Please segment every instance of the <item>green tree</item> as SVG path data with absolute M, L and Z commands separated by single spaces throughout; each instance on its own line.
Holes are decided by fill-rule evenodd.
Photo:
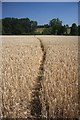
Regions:
M 60 34 L 63 35 L 67 33 L 67 29 L 65 25 L 61 27 Z
M 34 32 L 36 30 L 37 26 L 37 21 L 31 21 L 31 32 Z
M 50 21 L 51 33 L 52 34 L 53 34 L 57 35 L 58 33 L 58 35 L 61 34 L 62 21 L 61 21 L 57 18 L 58 19 L 53 19 Z
M 12 18 L 12 27 L 11 25 L 12 29 L 11 33 L 14 35 L 14 34 L 17 35 L 21 35 L 23 32 L 23 27 L 20 20 L 16 18 Z
M 30 26 L 31 27 L 30 19 L 28 18 L 22 18 L 19 20 L 21 25 L 23 28 L 23 32 L 26 33 L 30 33 L 30 28 L 31 30 Z
M 80 37 L 80 24 L 78 27 L 78 34 Z
M 0 36 L 2 33 L 2 20 L 0 18 Z
M 32 32 L 34 32 L 37 26 L 37 22 L 35 21 L 30 21 L 30 19 L 28 18 L 23 18 L 19 19 L 15 18 L 5 18 L 3 19 L 2 20 L 2 29 L 3 27 L 2 33 L 5 34 L 10 34 L 14 35 L 17 34 L 15 35 L 28 34 L 32 34 Z
M 44 24 L 44 28 L 49 28 L 49 25 L 48 24 Z
M 12 19 L 7 17 L 8 18 L 4 18 L 2 21 L 2 26 L 4 26 L 4 30 L 6 34 L 11 34 L 12 29 L 11 24 L 12 26 Z
M 57 18 L 58 19 L 55 18 L 50 21 L 50 26 L 58 25 L 62 25 L 62 21 L 61 21 Z
M 69 25 L 68 24 L 64 25 L 67 27 L 65 28 L 69 28 Z
M 45 35 L 50 35 L 51 34 L 49 29 L 47 28 L 43 30 L 42 34 Z
M 71 35 L 78 35 L 78 28 L 76 24 L 77 23 L 73 23 L 71 29 Z

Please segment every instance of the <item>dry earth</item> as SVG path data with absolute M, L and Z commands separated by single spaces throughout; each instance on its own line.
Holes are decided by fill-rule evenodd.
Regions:
M 2 92 L 2 117 L 5 118 L 27 118 L 36 119 L 41 118 L 39 119 L 48 118 L 77 118 L 79 117 L 78 110 L 78 61 L 78 37 L 66 36 L 3 36 L 2 39 Z

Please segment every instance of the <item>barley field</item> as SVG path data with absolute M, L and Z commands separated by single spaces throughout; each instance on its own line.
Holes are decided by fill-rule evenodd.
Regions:
M 39 119 L 43 120 L 44 118 L 46 119 L 69 118 L 77 118 L 79 117 L 78 104 L 78 37 L 76 36 L 2 36 L 2 105 L 1 114 L 2 118 L 11 118 L 34 119 L 38 120 Z

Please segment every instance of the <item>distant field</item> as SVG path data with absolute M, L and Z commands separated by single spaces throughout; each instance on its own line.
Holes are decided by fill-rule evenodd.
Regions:
M 35 32 L 39 32 L 42 33 L 44 29 L 48 29 L 46 28 L 37 28 Z
M 37 120 L 39 117 L 40 119 L 47 118 L 77 118 L 79 117 L 78 112 L 78 37 L 66 36 L 3 36 L 2 39 L 2 48 L 3 46 L 2 53 L 2 84 L 2 114 L 3 118 L 29 118 L 33 119 L 33 118 Z

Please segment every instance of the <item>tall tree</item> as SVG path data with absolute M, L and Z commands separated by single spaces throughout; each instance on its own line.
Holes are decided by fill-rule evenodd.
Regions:
M 67 29 L 65 25 L 61 27 L 60 34 L 63 35 L 67 33 Z
M 58 18 L 56 19 L 52 19 L 50 22 L 50 26 L 52 30 L 51 29 L 51 34 L 61 34 L 62 20 L 61 22 Z
M 80 24 L 78 27 L 78 34 L 80 37 Z
M 23 18 L 19 19 L 15 18 L 5 18 L 3 19 L 2 20 L 2 29 L 3 27 L 2 33 L 5 34 L 11 34 L 15 35 L 16 33 L 16 35 L 27 34 L 32 34 L 32 32 L 34 32 L 37 26 L 37 22 L 35 21 L 30 21 L 30 19 L 28 18 Z
M 35 31 L 35 30 L 37 27 L 37 21 L 31 21 L 31 32 Z
M 4 30 L 6 34 L 11 34 L 12 29 L 11 25 L 12 27 L 12 19 L 7 17 L 8 18 L 4 18 L 2 21 L 2 28 L 4 25 Z
M 71 35 L 78 35 L 78 28 L 76 24 L 77 23 L 73 23 L 71 29 Z

